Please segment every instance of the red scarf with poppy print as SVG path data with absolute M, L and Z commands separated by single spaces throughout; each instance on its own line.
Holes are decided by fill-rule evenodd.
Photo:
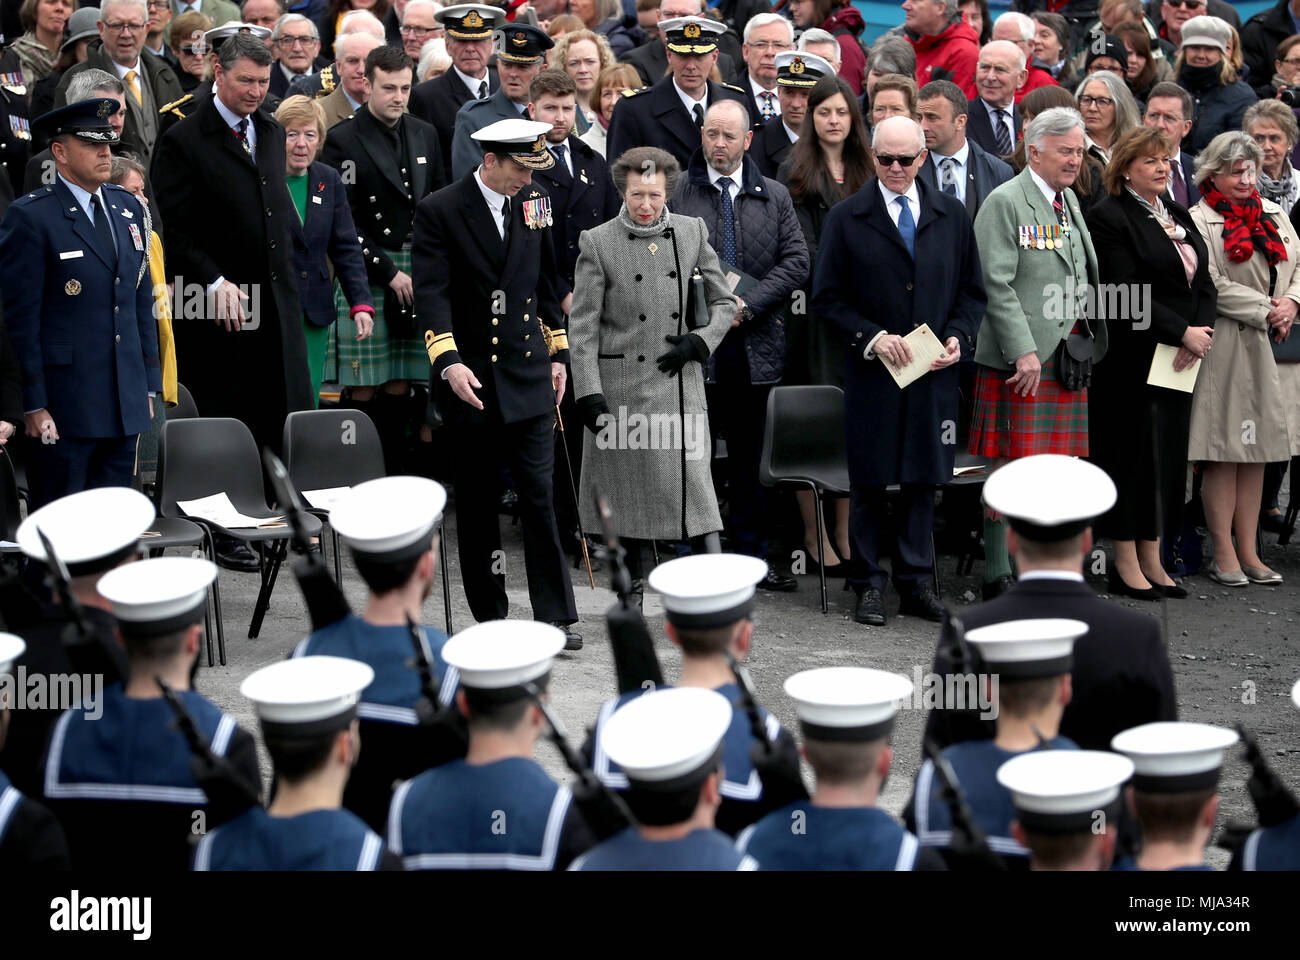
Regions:
M 1248 260 L 1256 249 L 1264 253 L 1270 266 L 1288 258 L 1277 228 L 1271 219 L 1264 217 L 1261 199 L 1257 191 L 1244 204 L 1234 204 L 1207 181 L 1201 187 L 1202 195 L 1212 208 L 1224 216 L 1224 249 L 1230 261 L 1240 263 Z

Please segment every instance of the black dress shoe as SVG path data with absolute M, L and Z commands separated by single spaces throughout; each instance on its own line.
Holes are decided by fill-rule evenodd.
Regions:
M 1266 512 L 1261 512 L 1259 519 L 1259 527 L 1262 531 L 1277 534 L 1281 534 L 1287 529 L 1285 521 L 1285 515 L 1281 513 L 1274 514 Z
M 875 626 L 885 626 L 887 618 L 883 596 L 880 590 L 868 587 L 862 590 L 858 595 L 854 611 L 853 618 L 858 623 Z
M 257 572 L 260 568 L 258 557 L 245 543 L 234 538 L 218 537 L 215 540 L 215 549 L 216 561 L 219 566 L 231 570 L 241 572 Z
M 833 578 L 847 575 L 847 564 L 843 562 L 839 562 L 832 565 L 826 565 L 824 569 L 826 578 Z M 807 570 L 807 574 L 817 576 L 823 568 L 810 554 L 806 559 Z
M 932 622 L 942 622 L 947 614 L 947 610 L 929 585 L 923 585 L 912 594 L 902 597 L 899 613 L 917 616 Z
M 1001 575 L 993 581 L 984 583 L 982 589 L 982 600 L 987 601 L 996 598 L 1011 588 L 1015 582 L 1013 578 L 1009 575 Z
M 1126 583 L 1116 569 L 1112 566 L 1108 573 L 1108 580 L 1109 592 L 1113 595 L 1127 597 L 1140 600 L 1152 601 L 1161 599 L 1163 595 L 1161 591 L 1154 587 L 1143 589 L 1133 587 Z
M 1157 583 L 1153 583 L 1153 588 L 1167 598 L 1174 599 L 1185 599 L 1188 595 L 1188 591 L 1176 581 L 1171 585 L 1165 585 Z
M 757 586 L 763 589 L 780 592 L 791 592 L 797 590 L 798 585 L 796 580 L 791 576 L 779 573 L 769 566 L 767 573 L 762 580 L 758 582 Z
M 557 622 L 551 624 L 564 632 L 565 636 L 564 650 L 569 651 L 581 650 L 583 647 L 583 641 L 582 637 L 571 629 L 569 625 Z

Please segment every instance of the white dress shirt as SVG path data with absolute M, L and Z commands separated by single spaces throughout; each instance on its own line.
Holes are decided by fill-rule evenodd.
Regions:
M 1055 199 L 1056 191 L 1029 166 L 1032 179 L 1047 200 L 1049 205 L 1054 205 Z M 1068 203 L 1066 209 L 1066 218 L 1068 223 L 1069 216 Z M 1063 200 L 1064 200 L 1064 191 L 1061 191 Z
M 707 100 L 707 85 L 704 94 L 699 100 L 694 99 L 681 88 L 674 80 L 673 87 L 679 97 L 692 121 L 696 121 L 693 109 L 697 103 L 706 114 L 709 106 Z
M 755 118 L 751 118 L 752 122 L 762 119 L 763 94 L 767 93 L 771 94 L 771 106 L 774 112 L 774 116 L 778 117 L 782 114 L 779 97 L 774 90 L 769 91 L 754 79 L 752 75 L 748 75 L 748 80 L 754 97 L 755 103 L 760 108 L 760 116 Z
M 782 119 L 782 123 L 791 143 L 796 143 L 800 138 L 799 133 L 794 130 Z
M 469 91 L 472 99 L 478 99 L 478 93 L 481 83 L 488 82 L 488 96 L 490 97 L 492 93 L 490 83 L 489 74 L 485 71 L 484 75 L 480 78 L 474 78 L 464 73 L 453 65 L 452 69 Z
M 980 98 L 980 102 L 988 113 L 990 125 L 996 135 L 997 125 L 995 115 L 1001 113 L 1014 148 L 1016 136 L 1015 131 L 1014 103 L 1004 107 L 997 107 Z
M 912 214 L 914 225 L 919 224 L 920 214 L 919 192 L 914 179 L 906 194 L 899 194 L 884 186 L 883 181 L 877 181 L 879 189 L 887 210 L 893 223 L 896 227 L 901 213 L 900 206 L 896 201 L 901 198 L 907 203 Z M 864 349 L 863 355 L 866 360 L 873 359 L 876 355 L 872 350 L 880 338 L 886 335 L 887 331 L 882 330 L 872 337 Z
M 936 174 L 936 183 L 941 192 L 943 187 L 943 161 L 951 158 L 954 162 L 955 185 L 957 198 L 964 204 L 966 199 L 966 187 L 969 174 L 968 165 L 970 152 L 969 143 L 964 141 L 962 147 L 954 154 L 948 157 L 932 150 L 931 155 L 934 161 Z
M 735 201 L 740 191 L 741 181 L 743 173 L 743 158 L 742 165 L 729 174 L 721 174 L 711 166 L 707 166 L 707 174 L 711 185 L 718 188 L 720 192 L 722 188 L 717 186 L 719 181 L 723 176 L 730 177 L 731 183 L 729 191 L 733 204 L 733 211 Z
M 493 216 L 500 237 L 503 241 L 505 237 L 505 230 L 503 220 L 503 211 L 506 198 L 503 194 L 498 193 L 486 185 L 481 178 L 481 167 L 475 170 L 474 178 Z
M 224 104 L 214 90 L 212 100 L 215 107 L 222 118 L 237 136 L 237 130 L 241 122 L 246 119 L 245 135 L 248 141 L 249 147 L 255 158 L 257 141 L 255 123 L 251 117 L 242 117 L 236 114 Z
M 558 162 L 562 162 L 571 179 L 573 175 L 572 155 L 573 149 L 567 138 L 560 144 L 548 144 L 549 149 Z M 560 155 L 557 155 L 556 151 L 558 147 L 563 147 L 563 161 L 560 160 Z
M 1023 572 L 1019 575 L 1019 581 L 1038 580 L 1053 580 L 1072 581 L 1081 583 L 1085 582 L 1084 576 L 1080 572 L 1056 570 L 1032 570 Z

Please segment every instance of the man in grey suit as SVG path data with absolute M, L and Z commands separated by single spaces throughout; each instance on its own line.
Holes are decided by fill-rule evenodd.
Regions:
M 498 120 L 527 118 L 530 85 L 544 66 L 546 52 L 555 44 L 543 30 L 526 23 L 506 24 L 495 32 L 496 58 L 500 87 L 488 99 L 467 101 L 457 112 L 451 151 L 452 178 L 459 180 L 467 176 L 482 163 L 483 149 L 471 135 Z
M 85 61 L 70 68 L 64 74 L 55 93 L 55 108 L 67 104 L 66 90 L 71 79 L 84 70 L 98 68 L 120 79 L 126 88 L 128 114 L 122 136 L 123 145 L 149 165 L 159 133 L 159 109 L 185 95 L 177 75 L 164 60 L 144 50 L 148 20 L 146 0 L 105 0 L 97 23 L 100 39 L 89 44 Z
M 991 461 L 994 470 L 1010 459 L 1041 454 L 1088 456 L 1087 388 L 1069 389 L 1057 380 L 1057 348 L 1073 332 L 1093 334 L 1092 360 L 1101 360 L 1107 345 L 1106 321 L 1089 310 L 1097 277 L 1097 258 L 1077 200 L 1071 188 L 1084 161 L 1083 117 L 1076 110 L 1061 107 L 1044 110 L 1024 129 L 1028 165 L 1018 176 L 1000 186 L 984 201 L 974 224 L 988 301 L 975 352 L 976 382 L 969 452 Z M 1012 585 L 1003 517 L 986 512 L 984 523 L 985 554 L 984 599 L 993 599 Z
M 928 155 L 918 174 L 928 185 L 959 198 L 973 220 L 983 201 L 994 189 L 1014 176 L 1015 172 L 1011 166 L 988 153 L 966 137 L 968 101 L 961 89 L 952 81 L 938 80 L 926 84 L 921 90 L 918 100 L 919 122 L 924 132 Z

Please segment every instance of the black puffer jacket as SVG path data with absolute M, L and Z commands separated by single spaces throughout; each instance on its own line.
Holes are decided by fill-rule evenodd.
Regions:
M 784 312 L 790 305 L 791 295 L 808 279 L 810 259 L 793 203 L 787 189 L 776 181 L 762 177 L 755 162 L 746 154 L 742 168 L 742 185 L 735 201 L 738 268 L 759 282 L 742 297 L 755 316 L 727 336 L 743 335 L 752 385 L 779 383 L 783 371 L 785 350 Z M 702 150 L 695 151 L 669 205 L 673 213 L 702 218 L 707 226 L 709 243 L 722 256 L 721 195 L 717 187 L 711 184 Z

